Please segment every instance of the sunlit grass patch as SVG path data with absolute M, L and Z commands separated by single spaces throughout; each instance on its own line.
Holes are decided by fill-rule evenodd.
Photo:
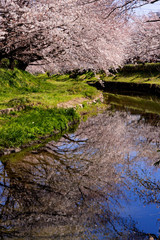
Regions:
M 88 73 L 84 76 L 85 80 L 80 80 L 78 75 L 73 79 L 69 74 L 63 75 L 55 75 L 51 76 L 47 73 L 45 74 L 33 75 L 27 72 L 15 68 L 14 70 L 4 69 L 0 69 L 0 110 L 10 108 L 15 108 L 8 115 L 4 114 L 0 116 L 0 148 L 9 147 L 16 147 L 35 140 L 42 136 L 45 136 L 54 133 L 55 130 L 62 131 L 68 128 L 68 123 L 79 120 L 79 115 L 72 109 L 64 110 L 66 109 L 56 109 L 57 104 L 80 98 L 93 99 L 100 93 L 97 89 L 88 85 L 86 82 L 86 77 L 91 78 L 95 75 L 92 73 Z M 25 106 L 21 111 L 15 110 L 20 106 Z
M 5 123 L 1 124 L 0 129 L 0 147 L 11 147 L 20 146 L 24 144 L 37 139 L 41 136 L 45 136 L 49 134 L 53 134 L 55 130 L 61 132 L 69 127 L 69 123 L 79 121 L 79 115 L 72 109 L 49 109 L 35 108 L 29 110 L 24 113 L 24 112 L 20 113 L 16 116 L 4 116 L 4 117 L 1 121 L 5 120 Z
M 112 75 L 111 75 L 104 77 L 103 78 L 104 81 L 122 82 L 137 83 L 155 84 L 160 85 L 160 63 L 147 63 L 149 64 L 144 64 L 132 65 L 134 64 L 127 65 L 120 69 Z
M 74 79 L 70 78 L 69 74 L 63 75 L 58 75 L 48 76 L 48 74 L 39 74 L 37 77 L 29 73 L 15 68 L 14 70 L 0 69 L 0 109 L 3 109 L 7 107 L 9 102 L 17 98 L 26 98 L 33 104 L 40 104 L 45 107 L 47 106 L 51 107 L 55 107 L 59 102 L 63 102 L 71 100 L 78 97 L 84 97 L 92 99 L 98 94 L 98 91 L 94 88 L 90 86 L 84 81 L 78 81 L 78 77 Z

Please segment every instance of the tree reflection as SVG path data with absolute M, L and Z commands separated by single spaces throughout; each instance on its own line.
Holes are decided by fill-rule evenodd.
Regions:
M 156 127 L 144 121 L 144 116 L 136 115 L 131 115 L 125 112 L 106 112 L 81 123 L 75 134 L 64 135 L 58 143 L 52 141 L 38 151 L 37 154 L 30 153 L 25 155 L 21 161 L 7 161 L 1 166 L 0 185 L 0 222 L 1 226 L 0 230 L 2 239 L 20 237 L 22 239 L 26 237 L 37 239 L 41 237 L 48 239 L 99 239 L 100 236 L 106 239 L 149 239 L 149 235 L 143 233 L 136 228 L 136 224 L 132 218 L 125 218 L 121 216 L 121 199 L 127 202 L 129 197 L 125 193 L 130 189 L 136 193 L 142 201 L 148 204 L 152 202 L 159 204 L 159 181 L 151 177 L 154 167 L 150 168 L 159 156 L 156 150 L 159 144 L 159 133 Z M 141 165 L 139 169 L 139 162 L 145 162 L 147 167 L 144 170 Z

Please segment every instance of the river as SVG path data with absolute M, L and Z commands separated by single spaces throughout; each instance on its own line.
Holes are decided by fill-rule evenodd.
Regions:
M 19 239 L 23 240 L 56 239 L 74 240 L 85 239 L 97 240 L 107 239 L 111 240 L 158 239 L 160 224 L 160 163 L 160 100 L 149 97 L 141 97 L 125 96 L 114 94 L 106 94 L 106 101 L 110 107 L 102 113 L 92 117 L 80 124 L 75 132 L 63 135 L 58 141 L 51 141 L 36 151 L 25 151 L 3 157 L 0 164 L 0 239 Z

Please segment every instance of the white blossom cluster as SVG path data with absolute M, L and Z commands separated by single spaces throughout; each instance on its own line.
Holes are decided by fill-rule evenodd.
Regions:
M 44 69 L 44 71 L 49 70 L 55 73 L 60 72 L 71 71 L 75 69 L 92 69 L 97 70 L 102 69 L 106 71 L 110 68 L 115 68 L 122 65 L 127 58 L 132 59 L 136 56 L 142 56 L 146 59 L 155 56 L 154 51 L 157 53 L 157 46 L 159 49 L 159 23 L 143 23 L 144 21 L 138 20 L 136 25 L 129 20 L 128 10 L 139 4 L 145 4 L 149 1 L 127 0 L 73 0 L 41 0 L 37 1 L 25 0 L 0 0 L 0 59 L 5 58 L 9 58 L 11 63 L 15 59 L 21 62 L 24 69 L 29 66 L 30 71 L 35 71 Z
M 114 68 L 122 64 L 124 60 L 125 50 L 128 39 L 128 31 L 126 25 L 126 18 L 119 15 L 120 11 L 118 7 L 109 17 L 109 14 L 113 8 L 114 10 L 117 4 L 112 0 L 107 1 L 103 0 L 81 0 L 65 0 L 44 0 L 28 2 L 19 0 L 1 0 L 0 5 L 1 16 L 0 21 L 1 25 L 0 32 L 0 50 L 1 57 L 7 57 L 11 59 L 16 59 L 21 61 L 27 66 L 32 63 L 37 64 L 43 64 L 43 66 L 50 68 L 55 72 L 65 71 L 77 69 L 102 69 L 106 70 L 110 67 Z
M 157 14 L 151 14 L 148 16 L 144 16 L 135 20 L 133 26 L 132 25 L 131 38 L 131 42 L 128 49 L 128 54 L 130 58 L 134 61 L 135 60 L 139 60 L 143 62 L 149 62 L 160 61 L 160 22 L 159 18 Z

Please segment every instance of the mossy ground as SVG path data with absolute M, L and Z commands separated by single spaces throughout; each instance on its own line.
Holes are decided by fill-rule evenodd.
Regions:
M 49 77 L 47 74 L 41 74 L 37 76 L 32 75 L 29 73 L 15 68 L 14 70 L 0 69 L 0 109 L 3 109 L 25 105 L 26 109 L 22 111 L 12 111 L 9 115 L 5 114 L 0 115 L 0 148 L 21 146 L 22 145 L 35 140 L 41 136 L 45 136 L 53 133 L 58 130 L 60 132 L 68 128 L 70 122 L 77 122 L 80 118 L 79 114 L 72 108 L 68 109 L 56 108 L 58 103 L 65 102 L 78 98 L 94 99 L 99 93 L 95 88 L 88 85 L 85 81 L 91 77 L 89 73 L 83 74 L 83 76 L 77 76 L 76 78 L 72 78 L 69 74 L 63 75 L 54 75 Z

